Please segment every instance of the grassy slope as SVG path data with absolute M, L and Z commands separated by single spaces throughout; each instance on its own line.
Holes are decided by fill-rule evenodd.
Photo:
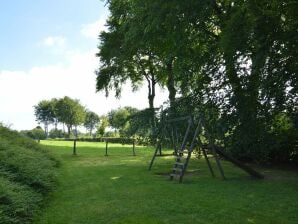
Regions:
M 36 223 L 68 224 L 85 223 L 91 224 L 106 223 L 184 223 L 293 223 L 298 223 L 298 174 L 290 171 L 262 170 L 268 178 L 260 181 L 250 179 L 245 173 L 227 163 L 223 163 L 228 181 L 223 181 L 211 178 L 205 162 L 192 159 L 188 170 L 195 171 L 190 175 L 186 176 L 183 184 L 174 183 L 169 181 L 167 175 L 159 175 L 155 173 L 167 173 L 172 166 L 173 157 L 158 157 L 151 173 L 147 170 L 148 164 L 152 154 L 152 150 L 146 149 L 138 149 L 136 157 L 131 156 L 131 151 L 128 146 L 110 145 L 109 156 L 104 157 L 104 145 L 100 143 L 78 143 L 78 156 L 72 156 L 71 142 L 43 142 L 56 154 L 62 159 L 62 167 L 59 174 L 60 186 L 49 198 L 49 203 L 41 215 L 37 218 Z
M 40 205 L 46 193 L 50 191 L 55 186 L 55 168 L 58 164 L 54 157 L 45 151 L 43 147 L 31 140 L 23 137 L 17 133 L 5 128 L 0 125 L 0 224 L 15 223 L 29 223 L 34 213 L 38 211 Z

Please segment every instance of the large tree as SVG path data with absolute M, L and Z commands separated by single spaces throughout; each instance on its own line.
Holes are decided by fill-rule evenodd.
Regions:
M 168 66 L 169 70 L 179 71 L 174 76 L 175 85 L 182 95 L 194 94 L 197 101 L 202 104 L 211 103 L 219 107 L 222 114 L 226 114 L 230 118 L 230 134 L 233 138 L 233 148 L 243 155 L 252 157 L 258 155 L 257 149 L 261 147 L 260 142 L 266 128 L 264 117 L 273 117 L 277 113 L 283 112 L 287 107 L 292 108 L 297 96 L 297 51 L 293 51 L 297 45 L 297 38 L 293 38 L 297 33 L 297 14 L 294 14 L 298 2 L 288 1 L 251 0 L 247 1 L 218 0 L 191 1 L 153 1 L 155 2 L 137 0 L 134 6 L 141 8 L 140 18 L 146 34 L 148 32 L 147 44 L 154 46 L 161 51 L 158 55 L 171 59 L 172 66 Z
M 141 38 L 138 33 L 142 32 L 139 28 L 138 19 L 140 18 L 135 17 L 135 11 L 134 3 L 128 0 L 123 0 L 119 1 L 109 1 L 109 7 L 111 14 L 107 22 L 108 31 L 102 32 L 100 35 L 100 40 L 99 51 L 97 55 L 100 59 L 100 66 L 97 72 L 97 82 L 96 87 L 97 91 L 105 90 L 107 94 L 111 89 L 115 90 L 116 96 L 120 97 L 122 85 L 129 79 L 134 90 L 138 89 L 144 81 L 147 85 L 148 89 L 148 99 L 149 107 L 154 113 L 154 100 L 156 93 L 156 86 L 158 83 L 162 83 L 161 67 L 159 58 L 155 53 Z
M 153 71 L 156 83 L 168 86 L 170 105 L 176 108 L 175 99 L 176 93 L 189 99 L 185 105 L 189 111 L 203 111 L 209 116 L 211 110 L 216 112 L 217 120 L 226 123 L 224 129 L 226 141 L 234 153 L 241 157 L 256 157 L 267 150 L 260 150 L 267 147 L 265 142 L 276 141 L 275 122 L 283 120 L 294 124 L 285 126 L 297 128 L 297 79 L 298 59 L 297 50 L 298 41 L 297 37 L 298 23 L 297 13 L 298 5 L 297 1 L 287 0 L 249 0 L 245 1 L 221 0 L 157 1 L 141 0 L 109 0 L 109 4 L 111 12 L 111 16 L 108 22 L 109 31 L 101 35 L 102 46 L 99 53 L 102 63 L 98 73 L 97 86 L 98 90 L 114 88 L 118 94 L 121 86 L 125 80 L 130 79 L 137 85 L 143 79 L 140 75 L 143 71 L 148 72 Z

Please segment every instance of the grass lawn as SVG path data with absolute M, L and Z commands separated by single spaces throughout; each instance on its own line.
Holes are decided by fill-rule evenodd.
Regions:
M 77 142 L 77 156 L 72 156 L 72 142 L 44 141 L 42 143 L 60 159 L 62 164 L 59 172 L 57 189 L 48 197 L 46 205 L 35 220 L 34 224 L 79 224 L 136 223 L 141 224 L 204 223 L 258 223 L 262 224 L 271 223 L 298 223 L 298 174 L 293 171 L 268 169 L 264 168 L 258 169 L 266 175 L 265 180 L 253 180 L 245 173 L 227 162 L 223 164 L 227 180 L 223 181 L 218 178 L 212 178 L 204 160 L 192 159 L 189 165 L 189 172 L 184 178 L 183 184 L 169 181 L 169 176 L 164 174 L 169 172 L 173 164 L 174 157 L 157 157 L 152 171 L 148 172 L 148 166 L 153 152 L 151 148 L 136 147 L 137 156 L 132 156 L 131 146 L 125 146 L 114 144 L 109 144 L 109 156 L 105 156 L 105 143 L 97 143 Z

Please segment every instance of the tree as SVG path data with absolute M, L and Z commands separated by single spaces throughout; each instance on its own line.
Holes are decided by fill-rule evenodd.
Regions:
M 97 132 L 100 136 L 104 136 L 106 128 L 109 126 L 109 121 L 107 116 L 101 116 L 100 119 L 100 124 L 97 130 Z
M 120 97 L 122 85 L 128 80 L 130 80 L 134 91 L 145 81 L 148 87 L 148 97 L 149 107 L 153 112 L 156 84 L 160 83 L 161 76 L 159 70 L 160 69 L 159 60 L 150 47 L 147 47 L 137 34 L 143 31 L 135 29 L 138 18 L 133 17 L 134 10 L 132 2 L 127 0 L 122 0 L 120 1 L 109 1 L 109 8 L 111 12 L 111 15 L 107 22 L 107 24 L 109 31 L 100 33 L 100 39 L 99 52 L 97 55 L 100 59 L 101 65 L 96 73 L 97 75 L 97 80 L 96 87 L 97 91 L 105 90 L 107 95 L 110 90 L 114 89 L 116 97 Z M 154 119 L 154 114 L 151 115 Z
M 59 121 L 57 114 L 57 109 L 56 105 L 58 101 L 58 99 L 54 98 L 53 97 L 50 101 L 51 105 L 52 103 L 53 111 L 53 115 L 54 113 L 53 119 L 54 129 L 57 130 L 57 128 Z
M 98 71 L 97 84 L 97 90 L 116 90 L 116 95 L 120 93 L 122 84 L 127 80 L 131 80 L 136 87 L 148 74 L 153 76 L 154 84 L 166 85 L 169 91 L 170 106 L 175 115 L 179 116 L 181 111 L 192 113 L 199 111 L 223 127 L 222 140 L 226 144 L 226 148 L 239 157 L 258 160 L 270 157 L 270 150 L 276 153 L 276 149 L 267 142 L 274 142 L 278 145 L 277 139 L 289 139 L 281 136 L 292 136 L 279 131 L 275 124 L 277 117 L 284 116 L 292 128 L 282 128 L 288 133 L 297 130 L 297 97 L 298 93 L 297 82 L 298 58 L 297 51 L 298 39 L 296 38 L 298 29 L 297 16 L 298 5 L 296 1 L 284 0 L 253 0 L 243 1 L 221 0 L 157 1 L 143 0 L 111 0 L 107 2 L 112 13 L 108 23 L 109 31 L 101 34 L 101 43 L 98 54 L 102 63 Z M 176 100 L 176 92 L 183 97 L 182 101 Z M 287 148 L 295 148 L 290 139 Z M 148 87 L 150 95 L 155 95 L 149 90 L 154 87 L 150 84 Z M 295 154 L 293 150 L 281 150 L 285 152 Z
M 36 117 L 36 121 L 37 121 L 44 124 L 44 129 L 45 135 L 47 138 L 48 134 L 48 125 L 54 122 L 55 114 L 53 105 L 51 101 L 45 100 L 43 100 L 39 102 L 38 105 L 34 106 L 34 112 Z
M 135 12 L 140 12 L 138 7 L 143 6 L 138 17 L 144 27 L 145 35 L 149 32 L 147 42 L 151 48 L 159 49 L 164 58 L 173 58 L 172 69 L 178 71 L 174 77 L 175 85 L 184 96 L 192 94 L 197 105 L 211 104 L 217 106 L 220 112 L 220 117 L 228 117 L 232 148 L 240 156 L 254 158 L 258 157 L 264 136 L 275 114 L 288 108 L 292 111 L 293 105 L 289 102 L 294 102 L 297 97 L 297 59 L 297 51 L 292 51 L 297 45 L 297 38 L 293 38 L 297 32 L 297 15 L 293 13 L 298 4 L 291 1 L 271 1 L 267 0 L 255 1 L 223 1 L 219 0 L 193 1 L 156 1 L 152 2 L 146 1 L 134 1 Z M 159 33 L 158 37 L 153 33 Z
M 85 108 L 80 104 L 79 100 L 75 100 L 70 98 L 70 97 L 65 96 L 65 97 L 58 100 L 56 104 L 57 118 L 58 116 L 59 121 L 64 123 L 67 127 L 69 137 L 74 126 L 75 127 L 75 131 L 77 130 L 77 126 L 83 124 L 85 119 Z
M 85 122 L 84 121 L 84 126 L 87 130 L 88 131 L 89 131 L 90 136 L 92 136 L 92 132 L 100 121 L 100 120 L 99 116 L 95 113 L 91 111 L 86 111 Z
M 130 107 L 125 107 L 121 108 L 118 108 L 120 109 L 110 111 L 108 114 L 109 123 L 111 127 L 119 131 L 121 136 L 126 135 L 126 131 L 128 130 L 130 124 L 129 123 L 129 119 L 133 114 L 137 112 L 137 109 Z
M 45 139 L 46 137 L 44 130 L 41 130 L 43 129 L 39 126 L 35 127 L 37 128 L 32 129 L 32 132 L 31 130 L 34 139 L 38 140 L 39 141 Z

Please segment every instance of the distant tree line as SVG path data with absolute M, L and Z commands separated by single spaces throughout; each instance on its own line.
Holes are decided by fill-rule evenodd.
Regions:
M 21 131 L 21 133 L 31 138 L 39 140 L 50 138 L 86 137 L 133 137 L 142 137 L 146 136 L 141 129 L 148 128 L 150 129 L 150 126 L 137 122 L 137 116 L 141 111 L 132 107 L 124 107 L 112 110 L 106 114 L 101 116 L 85 108 L 78 100 L 66 96 L 59 99 L 54 98 L 49 100 L 43 100 L 34 106 L 34 112 L 37 122 L 42 125 L 31 130 Z M 81 126 L 85 127 L 87 133 L 81 133 L 77 128 Z M 59 124 L 63 126 L 62 130 L 57 128 Z
M 100 41 L 98 55 L 100 65 L 97 71 L 96 91 L 103 91 L 107 94 L 114 90 L 117 97 L 121 96 L 122 85 L 129 79 L 135 91 L 145 82 L 148 89 L 148 106 L 151 118 L 151 125 L 155 124 L 154 104 L 156 85 L 167 88 L 169 94 L 168 101 L 172 116 L 178 116 L 189 113 L 200 114 L 205 117 L 215 139 L 237 158 L 255 161 L 278 162 L 298 161 L 297 135 L 298 131 L 298 81 L 298 50 L 298 2 L 289 0 L 253 0 L 243 1 L 221 0 L 157 1 L 143 0 L 107 0 L 110 16 L 107 22 L 107 30 L 100 33 L 99 37 Z
M 59 99 L 54 98 L 50 100 L 41 100 L 38 104 L 34 106 L 34 111 L 36 119 L 40 124 L 43 124 L 45 137 L 46 139 L 51 133 L 52 137 L 54 136 L 58 137 L 67 136 L 71 136 L 72 132 L 76 137 L 78 131 L 77 127 L 83 125 L 91 136 L 93 131 L 96 127 L 100 120 L 99 116 L 95 113 L 85 108 L 78 100 L 66 96 Z M 63 131 L 57 129 L 59 122 L 63 127 Z M 49 131 L 49 126 L 53 124 L 54 128 L 50 133 Z M 65 126 L 67 129 L 67 133 L 65 136 Z

